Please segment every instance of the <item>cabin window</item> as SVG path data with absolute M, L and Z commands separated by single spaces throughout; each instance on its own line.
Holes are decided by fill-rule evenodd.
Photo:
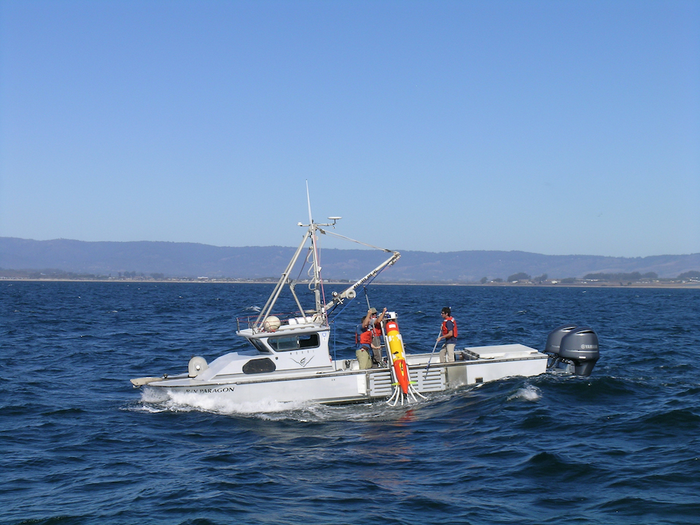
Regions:
M 309 334 L 299 336 L 299 348 L 317 348 L 319 345 L 319 337 L 317 333 Z
M 317 333 L 311 333 L 311 334 L 289 335 L 291 336 L 272 337 L 268 339 L 268 345 L 276 351 L 280 352 L 297 350 L 302 349 L 315 348 L 319 347 L 319 337 Z
M 254 359 L 247 362 L 242 368 L 243 373 L 248 374 L 267 373 L 275 371 L 276 366 L 272 360 L 268 358 L 264 358 L 262 359 Z

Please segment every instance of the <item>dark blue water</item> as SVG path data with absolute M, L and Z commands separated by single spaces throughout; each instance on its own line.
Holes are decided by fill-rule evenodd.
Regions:
M 548 332 L 565 321 L 591 325 L 599 335 L 602 357 L 590 379 L 554 375 L 513 379 L 434 396 L 411 407 L 390 407 L 383 403 L 338 407 L 309 406 L 267 407 L 264 413 L 213 403 L 208 408 L 151 402 L 130 386 L 129 377 L 184 372 L 190 356 L 198 354 L 210 359 L 243 345 L 235 335 L 235 319 L 263 305 L 271 286 L 226 284 L 0 283 L 0 524 L 162 524 L 294 523 L 429 524 L 700 523 L 700 290 L 684 290 L 375 286 L 370 293 L 373 306 L 396 310 L 408 352 L 431 351 L 438 333 L 441 306 L 451 306 L 460 328 L 461 345 L 518 342 L 542 349 Z M 352 329 L 366 307 L 363 294 L 335 321 L 337 357 L 351 357 Z

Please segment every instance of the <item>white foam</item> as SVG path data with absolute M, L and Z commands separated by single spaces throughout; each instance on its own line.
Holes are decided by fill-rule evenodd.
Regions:
M 275 401 L 237 402 L 219 394 L 179 393 L 155 391 L 146 387 L 142 391 L 139 406 L 131 409 L 149 413 L 198 411 L 229 416 L 251 416 L 266 420 L 289 420 L 305 422 L 330 421 L 394 421 L 408 417 L 415 418 L 414 409 L 434 404 L 436 399 L 420 400 L 396 407 L 388 405 L 384 399 L 368 403 L 334 406 L 310 402 L 281 402 Z M 443 399 L 438 395 L 437 400 Z
M 511 395 L 508 399 L 509 401 L 521 399 L 522 400 L 532 402 L 538 401 L 541 397 L 541 393 L 539 389 L 532 385 L 527 385 L 524 387 L 519 389 L 515 394 Z
M 165 410 L 174 411 L 189 411 L 196 410 L 226 415 L 239 414 L 256 414 L 286 412 L 308 408 L 308 403 L 296 402 L 261 401 L 240 403 L 218 394 L 159 392 L 147 388 L 142 391 L 141 402 L 150 406 L 156 405 L 153 411 Z

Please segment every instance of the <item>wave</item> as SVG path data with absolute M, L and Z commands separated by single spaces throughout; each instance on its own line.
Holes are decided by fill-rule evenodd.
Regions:
M 521 388 L 514 394 L 513 394 L 507 398 L 508 401 L 521 400 L 532 402 L 540 400 L 542 396 L 541 391 L 536 387 L 532 385 L 526 385 L 525 387 Z

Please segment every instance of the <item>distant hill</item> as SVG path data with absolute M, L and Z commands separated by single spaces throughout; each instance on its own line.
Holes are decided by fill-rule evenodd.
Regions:
M 295 250 L 290 247 L 221 247 L 192 243 L 152 242 L 89 242 L 66 240 L 39 241 L 0 237 L 0 269 L 27 270 L 52 270 L 106 276 L 129 272 L 147 275 L 158 274 L 168 277 L 219 277 L 249 279 L 278 278 Z M 550 278 L 582 277 L 591 273 L 655 273 L 661 278 L 674 278 L 682 273 L 700 269 L 700 254 L 654 256 L 634 258 L 576 255 L 546 255 L 517 251 L 485 251 L 433 252 L 405 251 L 397 264 L 382 274 L 379 280 L 397 282 L 477 282 L 484 277 L 506 279 L 511 275 L 521 272 L 534 276 L 545 274 Z M 385 259 L 387 254 L 379 251 L 326 249 L 322 253 L 323 274 L 326 279 L 357 279 Z

